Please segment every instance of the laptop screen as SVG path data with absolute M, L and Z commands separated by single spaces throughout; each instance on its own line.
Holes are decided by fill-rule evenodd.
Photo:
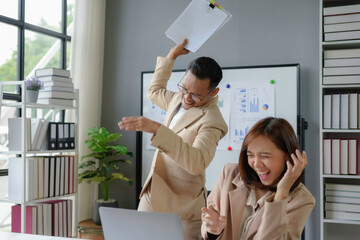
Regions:
M 184 238 L 180 218 L 177 214 L 172 214 L 152 212 L 143 212 L 135 210 L 118 208 L 100 207 L 99 210 L 104 235 L 106 240 L 127 240 L 131 239 L 138 240 L 136 239 L 159 240 L 183 240 Z

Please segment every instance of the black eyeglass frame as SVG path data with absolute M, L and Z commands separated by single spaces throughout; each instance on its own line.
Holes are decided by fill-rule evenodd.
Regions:
M 191 93 L 189 93 L 187 89 L 182 85 L 179 83 L 181 83 L 188 72 L 187 70 L 184 75 L 181 79 L 177 84 L 177 86 L 179 90 L 182 94 L 190 94 L 191 98 L 196 102 L 200 102 L 202 101 L 210 95 L 211 95 L 211 94 L 215 88 L 212 88 L 210 91 L 205 97 L 201 98 L 195 94 Z

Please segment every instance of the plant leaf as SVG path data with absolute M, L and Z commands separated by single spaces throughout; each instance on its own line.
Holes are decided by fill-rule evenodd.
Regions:
M 117 159 L 109 161 L 109 164 L 113 164 L 124 163 L 131 164 L 133 163 L 129 160 L 123 159 Z
M 112 177 L 111 181 L 118 180 L 124 181 L 130 183 L 128 184 L 132 184 L 132 182 L 129 178 L 125 177 L 123 173 L 112 173 Z
M 93 177 L 92 180 L 93 182 L 100 183 L 107 180 L 106 179 L 106 178 L 102 176 L 95 176 L 97 177 Z
M 95 165 L 97 163 L 95 161 L 89 160 L 85 162 L 84 162 L 78 166 L 80 167 L 78 168 L 82 168 L 80 169 Z
M 127 152 L 127 147 L 123 145 L 115 145 L 111 146 L 107 146 L 107 149 L 113 149 L 118 153 L 122 154 L 126 154 Z
M 99 159 L 104 158 L 105 154 L 105 152 L 96 152 L 89 154 L 82 157 L 82 160 L 88 158 L 94 158 Z

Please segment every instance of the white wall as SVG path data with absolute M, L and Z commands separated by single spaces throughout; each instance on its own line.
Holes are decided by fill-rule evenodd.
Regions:
M 300 113 L 309 122 L 309 128 L 306 133 L 306 148 L 309 159 L 309 164 L 306 171 L 306 185 L 317 199 L 317 205 L 309 219 L 306 229 L 306 239 L 319 239 L 319 145 L 319 85 L 318 81 L 319 67 L 319 22 L 319 2 L 315 0 L 304 0 L 300 1 L 292 0 L 224 0 L 219 2 L 233 15 L 232 19 L 197 52 L 179 58 L 175 64 L 175 69 L 184 69 L 189 61 L 200 56 L 211 56 L 223 67 L 300 63 L 300 88 L 301 94 Z M 102 107 L 102 125 L 113 131 L 120 132 L 117 127 L 117 123 L 123 116 L 140 115 L 141 72 L 154 70 L 157 55 L 165 56 L 174 43 L 163 34 L 169 26 L 188 4 L 191 0 L 137 0 L 133 1 L 125 0 L 107 0 L 103 98 Z M 135 184 L 131 187 L 121 183 L 116 183 L 111 189 L 113 196 L 119 200 L 120 207 L 129 208 L 136 208 Z M 136 152 L 136 132 L 123 132 L 122 142 L 129 147 L 130 151 Z M 125 172 L 135 180 L 135 161 L 133 165 L 125 166 Z

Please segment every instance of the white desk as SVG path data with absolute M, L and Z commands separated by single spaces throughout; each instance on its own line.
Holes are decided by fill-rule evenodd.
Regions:
M 0 232 L 0 239 L 3 240 L 66 240 L 70 239 L 75 240 L 80 238 L 70 238 L 62 237 L 46 236 L 30 234 L 26 234 L 7 232 Z

